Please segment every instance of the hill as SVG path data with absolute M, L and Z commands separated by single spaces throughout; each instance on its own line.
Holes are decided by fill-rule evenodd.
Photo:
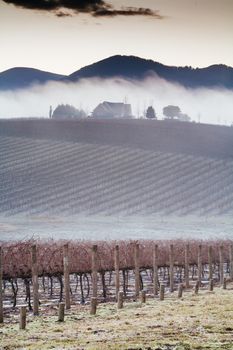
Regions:
M 174 121 L 168 121 L 131 119 L 98 120 L 89 118 L 91 119 L 71 120 L 28 119 L 0 120 L 0 135 L 7 136 L 19 136 L 40 139 L 80 142 L 113 146 L 121 146 L 146 150 L 177 153 L 202 156 L 225 159 L 226 158 L 233 158 L 233 127 Z
M 193 88 L 200 87 L 215 87 L 219 86 L 231 89 L 233 88 L 233 68 L 223 65 L 213 65 L 206 68 L 201 68 L 183 67 L 167 66 L 151 60 L 148 60 L 133 56 L 124 56 L 116 55 L 103 60 L 83 68 L 75 72 L 68 77 L 68 80 L 74 81 L 81 78 L 85 78 L 96 77 L 105 78 L 120 77 L 128 79 L 142 79 L 151 74 L 155 74 L 168 81 L 178 83 L 184 86 Z
M 197 87 L 206 87 L 210 88 L 219 87 L 233 89 L 233 68 L 223 65 L 214 65 L 204 68 L 200 68 L 167 66 L 157 62 L 133 56 L 124 56 L 116 55 L 87 66 L 80 69 L 67 76 L 46 72 L 30 68 L 13 68 L 0 73 L 0 90 L 25 88 L 33 84 L 60 80 L 64 82 L 73 82 L 83 78 L 94 78 L 92 77 L 107 78 L 120 77 L 126 79 L 133 79 L 140 80 L 152 74 L 171 82 L 178 83 L 186 87 L 196 88 Z
M 12 215 L 20 213 L 42 214 L 127 215 L 173 214 L 178 215 L 194 214 L 199 215 L 233 215 L 233 183 L 232 128 L 185 124 L 176 125 L 146 121 L 118 121 L 105 123 L 92 121 L 78 122 L 57 122 L 48 120 L 46 121 L 2 121 L 0 140 L 0 181 L 1 187 L 0 212 L 4 215 Z M 149 133 L 151 129 L 154 133 L 154 137 Z
M 45 83 L 49 81 L 56 81 L 61 79 L 65 76 L 48 72 L 39 70 L 37 69 L 21 67 L 17 67 L 5 71 L 0 73 L 0 90 L 12 90 L 26 88 L 33 84 L 41 84 Z

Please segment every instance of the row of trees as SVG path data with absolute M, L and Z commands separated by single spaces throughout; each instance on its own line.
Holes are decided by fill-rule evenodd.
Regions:
M 172 259 L 176 266 L 183 267 L 185 263 L 185 253 L 188 249 L 189 265 L 198 266 L 198 256 L 203 265 L 209 263 L 210 247 L 212 264 L 217 266 L 221 262 L 225 262 L 225 271 L 233 273 L 233 246 L 231 240 L 216 240 L 212 241 L 208 240 L 204 241 L 200 240 L 178 240 L 145 240 L 131 241 L 127 240 L 113 241 L 80 241 L 76 240 L 68 241 L 38 241 L 34 240 L 10 242 L 3 242 L 1 247 L 4 253 L 2 260 L 3 279 L 8 280 L 20 278 L 31 278 L 32 269 L 32 247 L 37 245 L 37 259 L 38 267 L 37 272 L 39 276 L 57 276 L 62 275 L 64 270 L 63 249 L 65 243 L 69 243 L 68 255 L 69 257 L 69 273 L 74 274 L 91 273 L 92 267 L 93 245 L 98 247 L 98 251 L 95 264 L 99 272 L 114 271 L 114 256 L 116 244 L 118 245 L 120 258 L 119 267 L 122 270 L 129 270 L 134 267 L 135 257 L 135 248 L 138 244 L 140 248 L 140 252 L 138 260 L 141 268 L 148 269 L 153 268 L 153 256 L 155 244 L 158 246 L 157 255 L 157 264 L 161 267 L 167 267 L 169 264 L 172 246 Z
M 81 119 L 87 117 L 87 115 L 82 109 L 78 109 L 71 105 L 67 104 L 62 104 L 57 106 L 53 112 L 52 113 L 52 109 L 50 106 L 50 118 L 61 119 L 65 118 L 68 119 Z M 192 119 L 186 114 L 182 113 L 179 107 L 180 106 L 171 105 L 169 105 L 163 108 L 163 114 L 165 117 L 165 119 L 184 121 L 189 121 Z M 147 119 L 157 119 L 157 116 L 155 110 L 153 106 L 149 106 L 146 111 L 146 115 L 145 115 Z
M 186 114 L 182 113 L 179 107 L 177 106 L 171 105 L 169 105 L 163 108 L 163 113 L 165 117 L 165 119 L 169 119 L 173 120 L 176 119 L 180 121 L 189 121 L 192 119 Z M 150 105 L 147 109 L 146 114 L 146 118 L 151 119 L 157 119 L 156 113 L 153 107 L 151 106 Z

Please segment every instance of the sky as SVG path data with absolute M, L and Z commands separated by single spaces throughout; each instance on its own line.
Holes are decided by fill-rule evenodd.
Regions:
M 233 0 L 129 0 L 125 1 L 121 0 L 110 1 L 96 0 L 37 0 L 33 1 L 15 0 L 0 0 L 0 72 L 13 67 L 30 67 L 62 74 L 70 74 L 82 67 L 116 54 L 127 55 L 133 55 L 154 60 L 168 65 L 202 67 L 220 63 L 233 66 Z

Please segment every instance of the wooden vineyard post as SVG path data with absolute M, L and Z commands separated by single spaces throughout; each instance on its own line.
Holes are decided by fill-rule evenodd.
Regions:
M 93 298 L 97 298 L 97 287 L 98 277 L 97 260 L 97 245 L 93 245 L 92 250 L 92 296 Z
M 201 285 L 202 277 L 202 245 L 199 245 L 198 248 L 198 278 L 199 286 Z
M 174 273 L 174 247 L 172 243 L 170 246 L 169 258 L 170 264 L 170 292 L 173 292 L 174 290 L 174 275 L 173 277 Z
M 158 276 L 158 246 L 156 243 L 153 248 L 154 248 L 153 251 L 153 286 L 154 296 L 157 296 L 158 294 L 159 281 Z
M 120 272 L 119 255 L 119 247 L 117 244 L 115 247 L 114 256 L 114 260 L 115 276 L 115 286 L 116 300 L 118 300 L 118 295 L 120 288 Z
M 64 302 L 60 302 L 59 304 L 58 317 L 58 321 L 60 322 L 64 322 L 65 310 L 65 304 Z
M 194 294 L 196 294 L 197 295 L 199 291 L 199 287 L 200 283 L 199 281 L 196 281 L 194 288 Z
M 139 245 L 140 244 L 136 243 L 134 249 L 134 256 L 135 272 L 135 297 L 137 298 L 139 296 L 140 284 L 140 275 L 139 258 Z
M 142 303 L 146 303 L 146 294 L 145 290 L 141 290 L 140 295 L 141 304 Z
M 212 246 L 209 246 L 208 249 L 208 256 L 209 272 L 209 281 L 211 281 L 213 277 L 213 273 L 212 260 L 213 260 L 212 257 Z
M 229 253 L 230 257 L 229 255 L 230 270 L 230 280 L 233 281 L 233 244 L 231 244 L 230 247 L 230 253 L 229 251 L 230 255 Z
M 160 284 L 160 301 L 163 301 L 164 299 L 165 290 L 165 286 L 162 284 Z
M 224 275 L 224 263 L 223 250 L 223 246 L 222 244 L 219 248 L 219 265 L 220 279 L 220 283 L 221 287 L 223 285 Z
M 181 284 L 183 283 L 179 284 L 178 291 L 178 298 L 182 298 L 183 292 L 183 284 Z
M 3 279 L 3 257 L 2 248 L 0 245 L 0 323 L 3 323 L 3 287 L 2 289 L 3 285 L 2 281 Z
M 32 277 L 33 295 L 33 314 L 35 315 L 39 315 L 39 293 L 38 274 L 37 255 L 37 249 L 36 245 L 33 245 L 31 248 L 32 266 Z
M 184 270 L 185 284 L 185 288 L 189 288 L 189 246 L 187 243 L 185 246 L 185 265 Z
M 118 309 L 122 309 L 123 307 L 123 292 L 118 292 L 118 296 L 117 305 Z
M 65 301 L 65 305 L 66 309 L 70 309 L 70 285 L 69 270 L 69 266 L 68 249 L 68 244 L 65 244 L 63 248 L 63 256 L 64 274 L 64 287 Z
M 96 314 L 97 306 L 97 299 L 96 297 L 92 297 L 91 300 L 91 304 L 90 313 L 91 315 L 95 315 Z
M 214 287 L 214 283 L 213 279 L 210 279 L 209 282 L 209 291 L 213 291 Z
M 223 289 L 227 289 L 227 280 L 225 276 L 223 279 Z
M 21 306 L 20 309 L 20 316 L 19 325 L 19 329 L 20 329 L 24 330 L 26 327 L 26 306 Z

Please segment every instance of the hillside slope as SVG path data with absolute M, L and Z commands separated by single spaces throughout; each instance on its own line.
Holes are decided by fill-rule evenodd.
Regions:
M 75 142 L 43 140 L 20 137 L 0 136 L 0 214 L 5 215 L 13 215 L 21 213 L 34 214 L 51 214 L 68 215 L 72 214 L 130 215 L 168 214 L 183 215 L 189 214 L 210 215 L 233 214 L 233 159 L 228 158 L 222 159 L 175 153 L 162 152 L 122 146 L 117 146 Z
M 92 119 L 78 120 L 73 121 L 67 120 L 36 119 L 28 120 L 17 119 L 13 120 L 0 120 L 0 135 L 5 136 L 28 137 L 38 139 L 43 139 L 64 141 L 80 142 L 113 146 L 121 146 L 153 151 L 178 153 L 223 159 L 228 158 L 233 159 L 233 127 L 218 126 L 203 124 L 190 123 L 173 121 L 129 120 L 120 119 L 112 120 L 96 120 Z

